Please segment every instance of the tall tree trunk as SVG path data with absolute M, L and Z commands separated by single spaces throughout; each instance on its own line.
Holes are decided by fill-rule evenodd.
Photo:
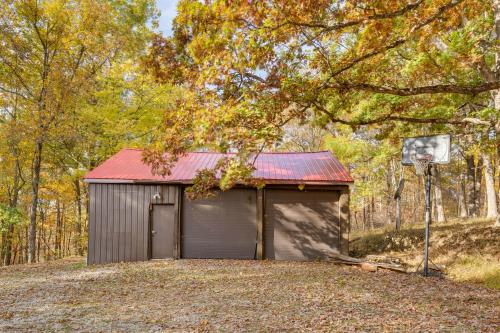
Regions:
M 392 212 L 391 212 L 393 196 L 393 191 L 392 180 L 394 172 L 393 166 L 391 162 L 391 161 L 387 164 L 386 181 L 387 188 L 386 201 L 386 224 L 392 225 Z
M 500 41 L 500 0 L 494 0 L 493 4 L 495 17 L 495 34 L 496 42 Z M 495 67 L 493 73 L 496 80 L 500 79 L 500 52 L 497 47 L 497 51 L 495 55 Z M 494 103 L 495 111 L 500 112 L 500 90 L 492 91 L 492 96 Z M 495 225 L 496 227 L 500 227 L 500 209 L 497 205 L 497 213 Z M 500 165 L 500 146 L 497 141 L 497 157 Z M 497 119 L 497 123 L 495 129 L 498 133 L 500 124 Z M 500 201 L 500 186 L 498 195 Z
M 29 255 L 29 226 L 28 226 L 22 231 L 24 232 L 23 253 L 22 263 L 28 263 Z
M 46 110 L 46 99 L 47 91 L 46 86 L 50 68 L 49 59 L 49 50 L 46 42 L 43 46 L 43 68 L 41 72 L 41 79 L 42 83 L 40 92 L 37 98 L 38 110 L 37 128 L 38 132 L 35 141 L 35 146 L 33 158 L 31 179 L 32 183 L 32 197 L 30 213 L 28 252 L 28 263 L 34 263 L 36 258 L 35 256 L 36 248 L 36 235 L 37 227 L 36 223 L 37 219 L 37 213 L 39 194 L 43 145 L 43 137 L 47 124 L 43 123 Z
M 59 199 L 57 199 L 56 204 L 56 229 L 55 242 L 55 246 L 56 254 L 58 258 L 61 258 L 63 253 L 62 252 L 63 248 L 62 243 L 63 239 L 62 238 L 62 219 L 60 203 Z
M 460 179 L 458 183 L 457 194 L 458 192 L 458 205 L 459 215 L 462 219 L 467 217 L 467 209 L 465 197 L 465 181 L 463 176 L 461 172 L 460 177 Z
M 6 265 L 4 263 L 5 254 L 6 250 L 6 245 L 5 247 L 7 240 L 6 242 L 7 232 L 5 231 L 3 231 L 1 236 L 0 251 L 0 259 L 2 259 L 1 263 L 0 261 L 0 266 L 2 265 Z
M 434 176 L 434 192 L 436 211 L 436 218 L 438 223 L 446 222 L 445 212 L 444 211 L 442 195 L 441 180 L 441 176 L 439 170 L 437 166 L 434 166 L 433 170 Z
M 75 228 L 76 236 L 74 237 L 75 249 L 78 255 L 82 256 L 84 253 L 82 243 L 82 201 L 80 184 L 80 180 L 78 178 L 74 180 L 75 190 L 75 197 L 77 213 L 77 216 Z
M 370 201 L 371 199 L 370 210 L 370 229 L 373 230 L 375 229 L 374 223 L 375 207 L 374 198 L 372 194 Z
M 12 189 L 9 194 L 9 204 L 10 208 L 17 209 L 19 197 L 20 190 L 23 185 L 21 182 L 21 167 L 19 150 L 19 146 L 18 133 L 12 133 L 10 140 L 9 139 L 10 150 L 15 162 L 13 168 L 13 176 Z M 14 225 L 10 223 L 7 230 L 5 233 L 4 253 L 3 260 L 4 265 L 10 265 L 12 261 L 12 251 L 14 235 Z M 16 125 L 17 117 L 17 110 L 18 96 L 16 95 L 12 116 L 12 120 Z
M 396 230 L 400 230 L 401 224 L 401 204 L 402 188 L 400 188 L 404 181 L 403 168 L 401 164 L 399 164 L 399 181 L 396 180 L 396 167 L 394 161 L 392 161 L 392 171 L 393 169 L 391 181 L 395 193 L 396 192 L 397 192 L 395 196 L 391 199 L 395 199 L 396 202 L 395 213 Z
M 484 167 L 484 173 L 486 193 L 487 210 L 486 217 L 489 218 L 497 218 L 497 205 L 495 189 L 493 169 L 490 156 L 488 153 L 483 153 L 482 156 Z
M 478 213 L 477 197 L 476 186 L 476 169 L 475 165 L 474 156 L 470 155 L 466 157 L 467 165 L 467 181 L 466 185 L 467 193 L 467 205 L 468 209 L 467 209 L 469 217 L 477 217 Z
M 28 263 L 34 263 L 36 259 L 36 231 L 37 211 L 38 205 L 39 191 L 41 168 L 43 142 L 40 137 L 36 139 L 32 170 L 32 197 L 30 215 L 29 231 L 28 244 L 28 257 L 27 259 Z
M 421 223 L 423 217 L 422 202 L 421 198 L 425 197 L 425 191 L 423 190 L 422 177 L 417 177 L 417 188 L 415 192 L 414 190 L 414 199 L 415 205 L 413 217 L 414 217 L 414 224 L 418 224 Z
M 3 265 L 11 265 L 12 250 L 14 234 L 14 225 L 9 223 L 7 230 L 3 233 L 2 237 L 3 253 L 2 260 L 3 258 Z M 15 209 L 17 208 L 20 189 L 20 169 L 18 156 L 15 156 L 16 160 L 14 173 L 13 180 L 12 191 L 10 191 L 9 207 Z
M 481 195 L 482 191 L 482 178 L 483 161 L 482 157 L 480 157 L 475 168 L 475 184 L 476 198 L 477 216 L 481 216 L 481 212 L 480 212 L 482 205 L 483 199 Z
M 39 211 L 40 229 L 38 234 L 38 238 L 40 242 L 43 241 L 44 245 L 45 245 L 45 228 L 46 217 L 45 210 L 42 204 L 40 204 L 39 207 Z M 46 254 L 46 246 L 45 246 L 44 247 L 44 258 L 47 262 L 48 260 Z
M 367 215 L 365 199 L 363 196 L 362 200 L 363 214 L 362 213 L 363 220 L 362 218 L 363 226 L 363 230 L 366 230 L 367 224 Z

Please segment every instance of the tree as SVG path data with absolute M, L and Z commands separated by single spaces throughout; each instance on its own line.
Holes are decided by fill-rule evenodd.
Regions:
M 434 197 L 437 216 L 437 222 L 446 222 L 446 218 L 443 203 L 443 198 L 441 184 L 441 174 L 438 166 L 433 167 L 434 189 Z
M 302 124 L 295 122 L 291 122 L 284 126 L 283 130 L 284 134 L 282 140 L 276 145 L 276 149 L 283 151 L 296 151 L 309 152 L 324 149 L 324 143 L 325 135 L 329 132 L 322 127 L 308 123 Z
M 94 88 L 94 78 L 100 73 L 107 70 L 124 53 L 140 46 L 149 32 L 146 24 L 154 15 L 154 2 L 150 0 L 124 1 L 98 1 L 24 0 L 22 1 L 4 2 L 0 17 L 1 26 L 0 35 L 2 42 L 0 49 L 0 90 L 3 94 L 14 95 L 20 98 L 26 127 L 32 135 L 31 195 L 28 262 L 35 262 L 36 238 L 36 225 L 44 151 L 51 132 L 67 120 L 66 116 L 77 110 L 77 106 Z
M 405 128 L 407 123 L 428 124 L 414 129 L 421 134 L 429 134 L 447 127 L 461 130 L 475 126 L 496 127 L 498 120 L 498 108 L 486 115 L 488 93 L 500 88 L 500 81 L 495 77 L 484 77 L 484 67 L 493 73 L 497 71 L 492 57 L 499 47 L 491 33 L 495 28 L 493 4 L 488 0 L 390 1 L 266 1 L 258 2 L 236 1 L 227 2 L 183 0 L 179 4 L 174 26 L 174 37 L 170 39 L 157 38 L 150 53 L 148 64 L 159 80 L 183 84 L 193 89 L 193 94 L 185 99 L 177 112 L 165 114 L 165 135 L 159 145 L 144 157 L 160 173 L 169 172 L 162 167 L 163 150 L 177 156 L 188 150 L 201 146 L 222 150 L 235 149 L 240 153 L 236 167 L 244 167 L 251 163 L 251 157 L 283 136 L 283 126 L 293 119 L 304 120 L 311 113 L 317 121 L 327 124 L 345 124 L 356 130 L 363 126 L 373 127 L 386 136 Z M 237 172 L 223 172 L 222 182 L 226 176 Z

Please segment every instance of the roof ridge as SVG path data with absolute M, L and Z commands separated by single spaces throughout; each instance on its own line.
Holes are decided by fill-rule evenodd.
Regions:
M 328 150 L 319 150 L 321 151 L 316 151 L 298 152 L 265 152 L 261 152 L 261 154 L 306 154 L 323 153 L 330 153 L 330 151 Z
M 327 150 L 320 150 L 318 151 L 309 151 L 305 152 L 291 151 L 281 152 L 283 151 L 275 152 L 260 152 L 259 155 L 262 154 L 272 155 L 273 154 L 305 154 L 326 153 L 331 153 L 331 151 Z M 238 154 L 234 152 L 225 152 L 227 153 L 212 151 L 194 151 L 192 152 L 185 152 L 188 154 L 194 153 L 199 154 L 219 154 L 223 155 L 230 154 Z M 132 148 L 127 147 L 120 149 L 123 150 L 144 151 L 144 149 L 142 148 Z

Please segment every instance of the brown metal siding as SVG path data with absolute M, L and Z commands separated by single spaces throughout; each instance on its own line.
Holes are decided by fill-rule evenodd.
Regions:
M 339 195 L 339 191 L 308 191 L 286 190 L 266 190 L 265 197 L 265 257 L 269 259 L 286 260 L 313 260 L 319 258 L 325 258 L 327 253 L 338 252 L 339 248 Z
M 96 255 L 95 257 L 98 261 L 100 257 L 101 259 L 104 252 L 105 255 L 106 245 L 106 240 L 105 238 L 107 235 L 106 229 L 103 228 L 103 218 L 97 218 L 97 214 L 102 215 L 102 211 L 106 209 L 106 204 L 103 200 L 103 191 L 102 187 L 97 186 L 96 193 L 97 191 L 96 208 L 96 216 L 97 220 L 96 227 Z
M 88 255 L 87 262 L 91 264 L 94 260 L 95 228 L 95 200 L 89 202 L 89 209 L 88 240 L 88 248 L 87 246 Z M 89 183 L 89 190 L 88 188 L 89 197 L 95 198 L 95 185 Z
M 93 264 L 124 261 L 139 261 L 148 259 L 149 204 L 177 204 L 177 187 L 169 185 L 106 184 L 89 184 L 89 238 L 88 263 Z M 161 200 L 153 200 L 153 195 L 158 192 L 162 194 Z
M 233 189 L 226 192 L 218 192 L 215 198 L 191 201 L 184 197 L 182 206 L 181 249 L 181 258 L 221 258 L 244 259 L 255 259 L 257 233 L 256 224 L 256 189 Z
M 106 229 L 106 261 L 112 262 L 113 250 L 113 223 L 105 223 Z M 103 221 L 107 221 L 111 219 L 113 215 L 113 206 L 110 207 L 108 200 L 109 196 L 106 190 L 101 194 L 102 198 L 101 202 L 102 212 L 102 218 L 101 223 Z
M 114 184 L 107 189 L 110 189 L 106 191 L 106 187 L 103 186 L 102 188 L 108 195 L 108 200 L 110 200 L 109 207 L 112 211 L 112 216 L 111 223 L 112 236 L 110 241 L 108 244 L 108 251 L 109 249 L 109 245 L 112 244 L 112 257 L 111 262 L 120 262 L 119 253 L 120 223 L 120 199 L 119 195 L 120 185 Z M 107 223 L 107 221 L 103 219 L 102 223 Z M 123 190 L 125 185 L 121 185 Z M 104 249 L 105 245 L 100 248 Z M 108 253 L 108 260 L 109 258 L 109 251 Z M 103 256 L 104 261 L 105 256 Z

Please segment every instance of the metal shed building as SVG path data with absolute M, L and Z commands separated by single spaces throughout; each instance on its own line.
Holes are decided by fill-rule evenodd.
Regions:
M 142 162 L 141 149 L 124 149 L 87 174 L 84 178 L 89 187 L 89 205 L 88 264 L 170 258 L 207 258 L 309 260 L 325 258 L 331 252 L 348 254 L 349 213 L 349 186 L 353 181 L 346 170 L 330 152 L 296 153 L 261 153 L 256 160 L 254 177 L 262 179 L 266 185 L 261 189 L 239 186 L 225 192 L 218 191 L 215 197 L 191 201 L 185 196 L 184 189 L 191 184 L 198 170 L 215 167 L 217 161 L 225 155 L 218 153 L 189 153 L 179 159 L 169 175 L 164 177 L 152 174 L 150 167 Z

